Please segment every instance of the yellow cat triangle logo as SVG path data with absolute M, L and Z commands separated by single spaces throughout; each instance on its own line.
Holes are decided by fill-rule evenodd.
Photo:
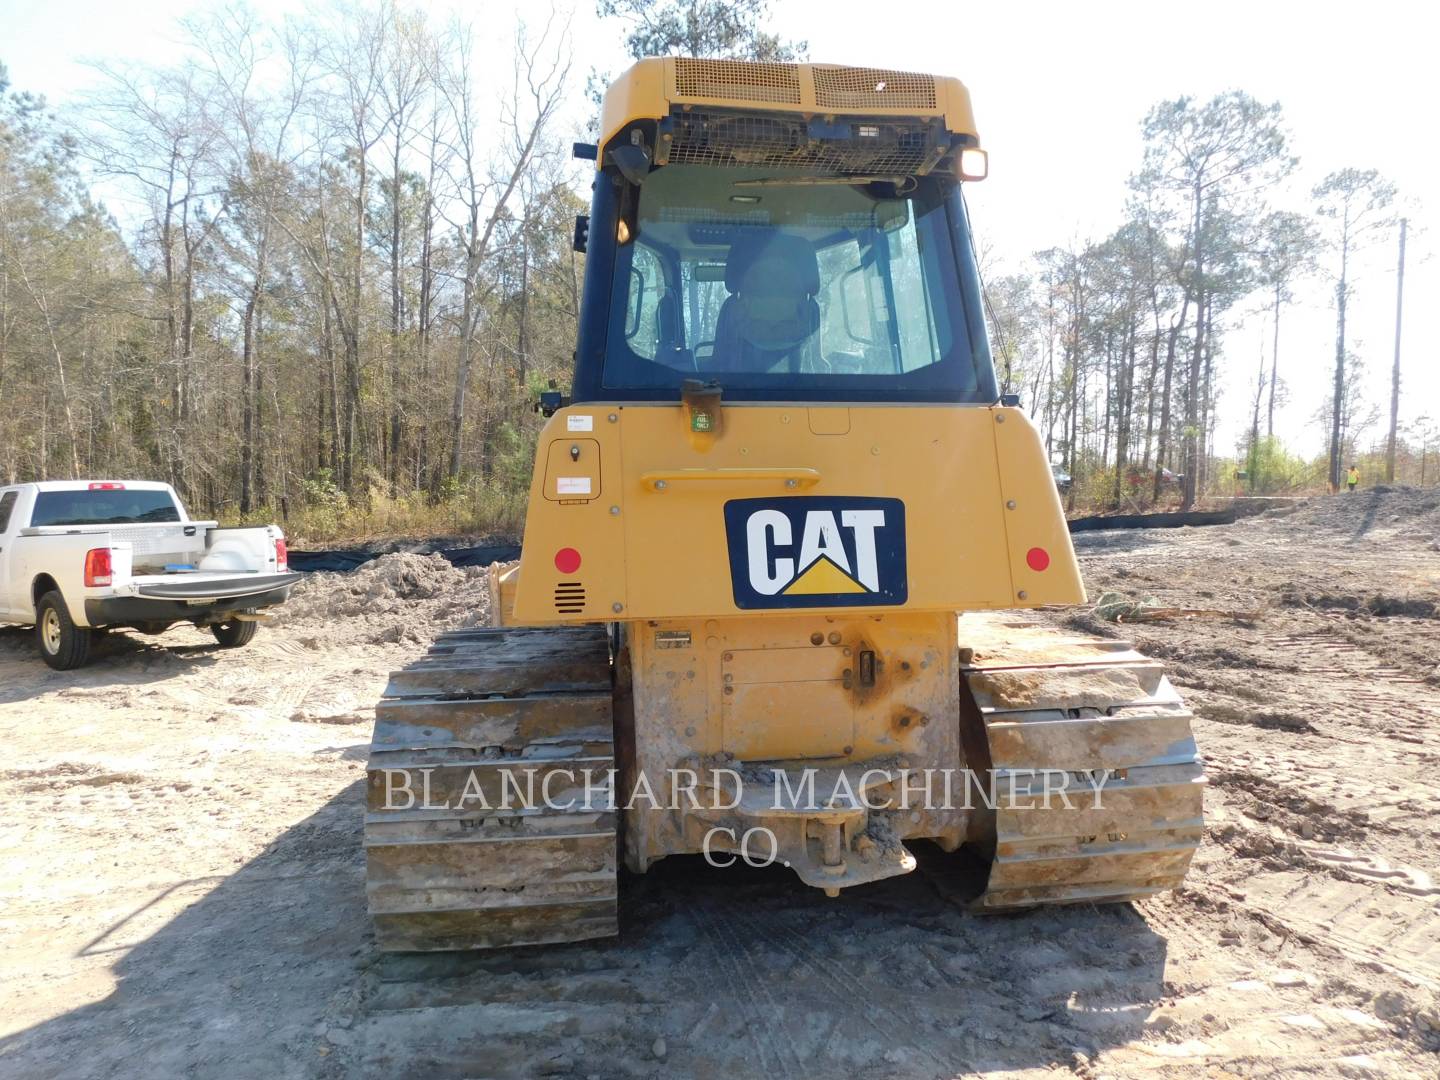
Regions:
M 866 589 L 838 567 L 831 559 L 823 555 L 818 558 L 783 591 L 784 595 L 859 594 L 867 593 Z

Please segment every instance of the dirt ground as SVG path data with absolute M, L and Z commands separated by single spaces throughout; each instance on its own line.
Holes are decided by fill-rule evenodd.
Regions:
M 62 675 L 42 666 L 23 631 L 0 630 L 0 1075 L 19 1077 L 209 1076 L 942 1077 L 977 1075 L 1440 1076 L 1440 1059 L 1440 561 L 1440 492 L 1378 491 L 1303 503 L 1228 527 L 1084 534 L 1077 542 L 1091 594 L 1229 613 L 1126 627 L 1084 611 L 1046 613 L 1069 627 L 1129 638 L 1166 662 L 1193 707 L 1210 778 L 1207 837 L 1183 891 L 1141 903 L 977 918 L 955 903 L 973 870 L 958 858 L 923 849 L 918 872 L 825 898 L 784 870 L 711 869 L 698 859 L 671 859 L 622 884 L 622 938 L 610 942 L 469 956 L 379 958 L 364 912 L 360 790 L 373 703 L 388 671 L 409 661 L 437 629 L 481 620 L 482 571 L 454 570 L 437 557 L 393 554 L 351 574 L 314 579 L 247 650 L 221 651 L 199 632 L 110 636 L 88 668 Z

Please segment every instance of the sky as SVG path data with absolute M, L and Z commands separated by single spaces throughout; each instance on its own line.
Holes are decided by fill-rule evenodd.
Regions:
M 1425 414 L 1440 423 L 1440 263 L 1434 256 L 1440 237 L 1440 146 L 1428 131 L 1439 96 L 1433 81 L 1433 30 L 1420 5 L 1380 0 L 1363 5 L 1265 0 L 1213 0 L 1203 5 L 1130 2 L 998 3 L 913 2 L 887 16 L 870 0 L 773 0 L 769 30 L 808 41 L 811 60 L 887 67 L 959 76 L 970 88 L 983 144 L 990 150 L 990 177 L 968 190 L 977 235 L 993 252 L 992 274 L 1024 270 L 1031 252 L 1104 237 L 1122 221 L 1128 177 L 1141 162 L 1140 120 L 1155 102 L 1184 95 L 1203 98 L 1234 88 L 1282 105 L 1299 172 L 1271 197 L 1278 208 L 1309 212 L 1311 187 L 1334 168 L 1375 168 L 1398 186 L 1410 225 L 1406 272 L 1401 424 Z M 100 0 L 0 0 L 0 57 L 16 86 L 62 103 L 95 81 L 86 59 L 164 62 L 177 57 L 173 20 L 209 6 L 205 0 L 148 0 L 142 5 Z M 1329 391 L 1335 347 L 1334 279 L 1323 275 L 1305 282 L 1281 320 L 1280 374 L 1289 398 L 1277 413 L 1277 434 L 1294 450 L 1311 457 L 1327 444 L 1314 415 Z M 1384 439 L 1394 345 L 1397 233 L 1391 228 L 1374 234 L 1353 264 L 1349 346 L 1365 365 L 1364 397 L 1383 414 L 1361 442 Z M 1256 370 L 1270 339 L 1267 305 L 1258 297 L 1232 311 L 1222 343 L 1219 452 L 1233 446 L 1247 428 Z M 586 70 L 617 71 L 626 64 L 618 25 L 600 22 L 584 0 L 570 8 L 576 72 L 573 118 L 577 128 L 589 113 L 581 99 Z M 497 68 L 508 68 L 509 41 L 517 18 L 544 20 L 539 0 L 428 0 L 420 4 L 439 22 L 457 13 L 483 27 Z M 278 0 L 261 0 L 253 6 L 273 17 L 296 8 Z

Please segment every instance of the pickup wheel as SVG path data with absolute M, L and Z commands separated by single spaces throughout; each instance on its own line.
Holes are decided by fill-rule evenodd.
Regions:
M 258 626 L 257 622 L 236 620 L 229 622 L 214 624 L 210 628 L 221 648 L 237 648 L 248 644 L 254 637 Z
M 47 664 L 57 670 L 70 670 L 84 665 L 88 660 L 92 638 L 90 630 L 78 628 L 73 623 L 62 595 L 57 591 L 50 591 L 42 596 L 36 610 L 36 639 L 42 657 Z

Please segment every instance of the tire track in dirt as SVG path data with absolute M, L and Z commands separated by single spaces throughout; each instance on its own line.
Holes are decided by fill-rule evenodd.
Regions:
M 1225 895 L 1304 939 L 1328 945 L 1336 955 L 1375 964 L 1429 990 L 1440 990 L 1440 891 L 1428 874 L 1412 867 L 1397 866 L 1374 857 L 1308 845 L 1285 844 L 1263 868 L 1226 883 Z M 1255 860 L 1242 851 L 1239 858 Z
M 943 1073 L 951 1069 L 942 1047 L 938 1048 L 928 1040 L 915 1041 L 914 1014 L 906 1014 L 890 1007 L 884 999 L 888 988 L 867 986 L 864 977 L 840 967 L 813 947 L 809 941 L 786 924 L 780 916 L 764 922 L 742 913 L 737 917 L 750 931 L 749 937 L 767 939 L 792 956 L 798 964 L 811 974 L 823 989 L 834 993 L 834 1003 L 853 1003 L 854 1007 L 846 1007 L 838 1022 L 852 1021 L 870 1028 L 884 1043 L 905 1037 L 908 1044 L 929 1060 Z M 871 1011 L 885 1015 L 895 1027 L 882 1027 Z
M 728 999 L 739 1004 L 749 1018 L 745 1030 L 756 1053 L 757 1062 L 765 1075 L 807 1076 L 805 1065 L 795 1051 L 793 1040 L 776 1024 L 782 1010 L 769 989 L 767 977 L 756 966 L 744 940 L 735 930 L 720 906 L 708 900 L 702 900 L 688 908 L 687 913 L 709 946 L 717 967 L 722 971 L 729 985 Z M 764 1007 L 756 1008 L 756 999 L 760 999 Z
M 1388 1073 L 1414 1072 L 1414 1065 L 1398 1065 L 1425 1051 L 1424 1037 L 1413 1040 L 1413 1049 L 1397 1049 L 1393 1010 L 1400 1004 L 1368 990 L 1363 970 L 1344 974 L 1354 963 L 1329 945 L 1282 925 L 1241 899 L 1242 894 L 1211 881 L 1199 880 L 1166 901 L 1147 901 L 1142 905 L 1146 919 L 1170 940 L 1175 957 L 1191 968 L 1191 957 L 1215 956 L 1217 937 L 1222 948 L 1209 980 L 1181 985 L 1166 982 L 1167 996 L 1148 1025 L 1180 1041 L 1158 1053 L 1142 1044 L 1130 1044 L 1106 1060 L 1110 1064 L 1137 1057 L 1217 1071 L 1234 1069 L 1243 1075 L 1293 1075 L 1312 1071 L 1327 1075 L 1336 1070 L 1336 1060 L 1353 1059 L 1353 1072 L 1368 1076 L 1388 1062 Z M 1256 934 L 1272 944 L 1257 948 Z

